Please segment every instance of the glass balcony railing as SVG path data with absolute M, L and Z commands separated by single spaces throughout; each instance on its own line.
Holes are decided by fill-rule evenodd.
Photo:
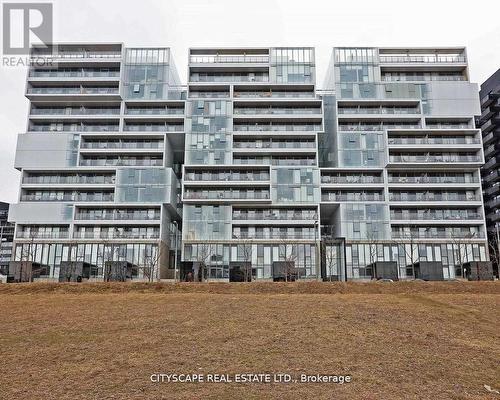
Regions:
M 380 63 L 466 63 L 466 57 L 459 55 L 410 55 L 406 56 L 400 55 L 391 56 L 381 55 L 379 58 Z
M 294 231 L 296 232 L 256 232 L 252 233 L 244 232 L 236 233 L 238 232 L 233 232 L 233 238 L 244 239 L 279 239 L 283 240 L 290 239 L 305 239 L 312 240 L 317 239 L 319 235 L 312 232 L 300 232 Z
M 253 199 L 269 199 L 270 195 L 269 191 L 229 191 L 221 189 L 220 191 L 187 191 L 183 194 L 185 199 L 191 199 L 214 200 L 230 200 Z
M 253 125 L 247 124 L 234 124 L 234 131 L 319 131 L 323 128 L 318 124 L 286 124 L 282 125 L 262 124 L 257 124 Z
M 290 158 L 268 157 L 233 157 L 233 163 L 239 165 L 272 165 L 295 166 L 312 166 L 316 165 L 316 158 Z
M 481 157 L 474 155 L 446 155 L 445 154 L 441 155 L 390 155 L 389 158 L 389 162 L 400 163 L 411 162 L 424 163 L 433 162 L 437 163 L 460 162 L 482 162 Z
M 162 141 L 147 142 L 131 141 L 98 142 L 94 142 L 83 141 L 81 144 L 81 148 L 86 149 L 164 149 L 164 142 Z
M 276 97 L 281 98 L 314 98 L 316 93 L 312 92 L 302 91 L 234 91 L 234 98 L 272 98 Z
M 467 231 L 463 232 L 459 231 L 451 232 L 453 231 L 442 231 L 431 230 L 427 231 L 404 232 L 394 231 L 392 233 L 392 238 L 404 239 L 425 238 L 423 239 L 431 238 L 454 239 L 473 239 L 484 238 L 485 236 L 483 232 L 473 232 Z
M 57 201 L 72 202 L 76 201 L 89 202 L 93 201 L 98 202 L 103 202 L 114 201 L 114 193 L 106 194 L 69 194 L 41 194 L 27 194 L 21 195 L 21 201 Z
M 184 115 L 184 108 L 164 108 L 166 107 L 158 108 L 134 108 L 128 107 L 125 114 L 132 115 Z
M 467 123 L 454 123 L 456 124 L 450 123 L 426 123 L 426 128 L 431 129 L 471 129 L 471 126 Z
M 27 87 L 27 94 L 119 94 L 119 90 L 118 87 Z
M 321 183 L 328 184 L 356 184 L 360 183 L 365 184 L 372 184 L 383 183 L 383 178 L 380 176 L 335 176 L 321 175 Z
M 160 235 L 159 230 L 155 232 L 147 232 L 143 233 L 139 232 L 94 232 L 83 232 L 77 231 L 73 233 L 73 238 L 88 239 L 159 239 Z
M 63 107 L 61 108 L 33 108 L 30 113 L 33 115 L 62 115 L 60 116 L 75 115 L 120 115 L 120 108 L 84 108 L 86 107 L 78 108 L 67 108 Z
M 271 213 L 257 212 L 251 213 L 233 212 L 233 220 L 248 220 L 259 221 L 264 220 L 268 221 L 283 220 L 287 220 L 291 221 L 298 220 L 307 220 L 311 221 L 311 225 L 313 223 L 315 218 L 317 218 L 315 212 L 307 213 L 294 212 L 288 213 Z
M 160 212 L 150 213 L 135 212 L 131 213 L 112 212 L 106 213 L 99 213 L 94 212 L 90 213 L 77 213 L 74 219 L 81 220 L 137 220 L 159 220 L 161 215 Z
M 81 159 L 79 165 L 82 166 L 163 166 L 163 159 Z
M 234 114 L 239 115 L 273 115 L 296 114 L 321 114 L 321 108 L 269 108 L 259 107 L 257 108 L 234 108 Z
M 217 172 L 211 173 L 195 173 L 187 172 L 185 175 L 185 181 L 193 182 L 206 181 L 246 181 L 250 182 L 255 181 L 269 181 L 270 177 L 268 172 L 250 173 L 239 172 L 237 173 L 221 173 Z
M 245 142 L 233 141 L 233 148 L 238 148 L 245 149 L 243 148 L 252 149 L 267 149 L 265 148 L 274 149 L 287 149 L 310 148 L 315 148 L 316 144 L 314 141 L 310 142 L 249 142 Z
M 466 77 L 462 75 L 438 75 L 434 76 L 430 75 L 430 76 L 417 75 L 395 76 L 390 76 L 386 75 L 382 77 L 382 81 L 389 82 L 417 82 L 440 81 L 467 81 Z
M 342 201 L 356 202 L 359 201 L 384 201 L 384 195 L 381 193 L 375 193 L 371 194 L 359 192 L 360 193 L 351 193 L 347 194 L 341 193 L 322 193 L 322 201 L 335 201 L 333 202 Z
M 34 70 L 30 71 L 29 76 L 32 77 L 40 77 L 63 78 L 87 78 L 93 77 L 106 78 L 111 77 L 115 78 L 120 77 L 120 70 L 112 71 L 107 71 L 80 69 L 78 70 Z
M 461 176 L 454 177 L 450 176 L 393 176 L 389 175 L 388 180 L 389 183 L 401 183 L 418 184 L 422 183 L 441 184 L 453 184 L 478 183 L 479 181 L 477 178 Z
M 400 123 L 402 124 L 339 124 L 339 131 L 382 131 L 390 129 L 419 129 L 421 128 L 420 124 L 406 124 Z
M 456 137 L 445 136 L 441 137 L 388 137 L 388 144 L 394 144 L 398 145 L 405 144 L 447 144 L 451 145 L 458 144 L 481 144 L 481 140 L 482 139 L 468 136 L 460 137 Z
M 410 213 L 391 213 L 391 219 L 396 220 L 437 220 L 435 221 L 444 220 L 481 220 L 482 218 L 481 214 L 476 213 L 464 212 L 457 210 L 451 210 L 447 212 L 442 212 Z
M 33 124 L 29 127 L 29 131 L 34 132 L 99 132 L 110 132 L 119 130 L 119 125 L 113 124 L 48 124 Z
M 199 56 L 195 55 L 190 56 L 190 63 L 269 63 L 269 55 L 206 55 L 201 55 Z
M 69 237 L 69 232 L 67 231 L 42 232 L 19 231 L 16 234 L 16 238 L 29 239 L 65 239 Z
M 338 114 L 382 114 L 395 115 L 416 114 L 421 113 L 418 107 L 403 108 L 401 107 L 373 107 L 369 108 L 363 107 L 338 107 Z
M 23 178 L 23 184 L 48 184 L 46 185 L 55 184 L 114 184 L 116 178 L 112 175 L 108 176 L 62 176 L 53 175 L 49 176 L 28 176 Z
M 229 92 L 213 91 L 190 91 L 189 94 L 189 98 L 229 98 Z
M 269 75 L 243 75 L 221 74 L 219 75 L 190 75 L 190 82 L 221 82 L 225 83 L 234 82 L 269 82 Z
M 150 131 L 161 132 L 183 132 L 184 128 L 183 124 L 133 124 L 127 123 L 124 127 L 124 131 L 148 132 Z
M 92 59 L 99 59 L 103 58 L 108 59 L 116 59 L 121 58 L 121 52 L 111 51 L 59 51 L 56 53 L 45 52 L 39 51 L 34 51 L 30 54 L 32 58 L 43 57 L 58 59 L 60 58 L 67 59 L 83 59 L 87 58 Z
M 389 200 L 392 201 L 442 201 L 479 201 L 481 197 L 473 195 L 462 195 L 454 193 L 428 193 L 410 194 L 404 195 L 396 193 L 390 193 Z

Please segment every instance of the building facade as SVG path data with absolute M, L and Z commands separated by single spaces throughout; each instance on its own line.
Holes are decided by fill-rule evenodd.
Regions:
M 47 277 L 57 278 L 61 261 L 84 262 L 90 264 L 90 278 L 102 279 L 105 265 L 126 261 L 135 265 L 137 277 L 150 278 L 169 277 L 169 262 L 176 221 L 180 221 L 179 195 L 180 187 L 179 176 L 183 153 L 184 102 L 175 67 L 168 48 L 144 49 L 126 48 L 119 44 L 62 44 L 46 49 L 34 48 L 31 55 L 36 62 L 28 71 L 26 94 L 30 104 L 26 133 L 19 135 L 14 167 L 21 171 L 19 202 L 11 206 L 10 219 L 16 223 L 14 260 L 34 262 L 47 267 Z
M 481 85 L 480 94 L 481 114 L 478 120 L 478 125 L 481 129 L 486 162 L 482 169 L 482 181 L 486 215 L 486 221 L 492 259 L 498 276 L 498 262 L 499 258 L 498 235 L 498 225 L 500 221 L 500 180 L 499 176 L 500 156 L 500 68 Z
M 378 261 L 397 261 L 399 278 L 415 277 L 414 264 L 424 262 L 442 263 L 444 279 L 462 275 L 461 266 L 468 261 L 486 261 L 488 257 L 479 167 L 484 163 L 480 130 L 474 128 L 474 116 L 480 114 L 477 85 L 469 82 L 466 50 L 461 48 L 335 48 L 333 52 L 325 86 L 331 91 L 325 113 L 325 124 L 328 140 L 321 170 L 321 217 L 323 225 L 330 225 L 334 237 L 346 238 L 346 269 L 348 278 L 368 278 L 372 274 L 367 266 Z
M 9 263 L 11 259 L 13 243 L 14 233 L 14 224 L 8 223 L 9 203 L 0 202 L 0 275 L 7 275 Z
M 420 262 L 437 262 L 444 278 L 455 278 L 466 261 L 486 261 L 488 257 L 479 168 L 484 162 L 480 130 L 474 128 L 474 116 L 480 114 L 477 85 L 469 82 L 466 49 L 334 48 L 324 90 L 317 91 L 314 48 L 191 48 L 188 55 L 187 86 L 181 87 L 169 49 L 129 49 L 120 44 L 60 45 L 48 50 L 33 49 L 35 57 L 49 57 L 53 65 L 33 66 L 28 73 L 27 93 L 30 103 L 27 132 L 19 135 L 16 166 L 22 173 L 19 202 L 11 208 L 10 219 L 16 223 L 14 260 L 28 260 L 48 266 L 48 278 L 57 278 L 61 261 L 83 261 L 91 265 L 91 278 L 102 279 L 107 262 L 126 261 L 135 267 L 134 278 L 173 278 L 176 253 L 182 277 L 190 271 L 200 279 L 229 279 L 235 270 L 244 271 L 254 279 L 269 279 L 286 276 L 295 279 L 370 279 L 374 262 L 395 262 L 399 279 L 414 278 L 414 265 Z

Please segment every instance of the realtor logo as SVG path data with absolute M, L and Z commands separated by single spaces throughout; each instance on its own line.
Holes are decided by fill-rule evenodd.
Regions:
M 29 55 L 30 46 L 34 45 L 43 47 L 47 47 L 52 42 L 53 36 L 53 8 L 51 3 L 3 3 L 3 55 Z

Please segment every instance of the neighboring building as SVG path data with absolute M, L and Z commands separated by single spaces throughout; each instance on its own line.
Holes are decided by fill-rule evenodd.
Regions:
M 91 264 L 90 278 L 102 277 L 104 263 L 128 261 L 138 268 L 140 277 L 173 277 L 170 252 L 174 221 L 180 221 L 178 198 L 180 193 L 179 172 L 183 154 L 184 103 L 175 67 L 168 48 L 143 49 L 125 48 L 120 44 L 61 44 L 48 49 L 34 48 L 31 54 L 37 61 L 28 72 L 26 95 L 30 102 L 27 131 L 18 138 L 15 166 L 22 174 L 19 203 L 11 206 L 10 219 L 16 223 L 14 260 L 35 262 L 49 266 L 49 277 L 57 278 L 61 261 L 87 262 Z
M 464 48 L 410 49 L 334 48 L 325 91 L 316 91 L 314 48 L 193 48 L 189 50 L 187 89 L 181 87 L 168 49 L 128 49 L 119 44 L 94 45 L 60 45 L 54 48 L 56 66 L 37 66 L 30 69 L 27 90 L 30 106 L 28 132 L 19 136 L 15 167 L 23 172 L 19 202 L 11 207 L 10 219 L 16 222 L 15 261 L 30 261 L 50 271 L 47 277 L 59 279 L 59 266 L 80 262 L 90 270 L 90 278 L 103 279 L 109 262 L 128 263 L 134 278 L 147 278 L 154 268 L 154 277 L 173 278 L 174 248 L 181 250 L 179 265 L 183 276 L 192 269 L 196 278 L 249 280 L 249 275 L 256 279 L 364 279 L 387 272 L 402 279 L 415 277 L 415 269 L 443 267 L 436 276 L 454 278 L 466 262 L 488 260 L 479 169 L 483 162 L 481 134 L 474 126 L 474 115 L 480 115 L 477 86 L 469 82 L 466 56 Z M 43 55 L 42 49 L 34 49 L 35 56 Z
M 325 97 L 325 128 L 329 141 L 322 146 L 330 149 L 329 158 L 320 163 L 322 184 L 321 221 L 323 225 L 332 225 L 333 236 L 346 238 L 347 278 L 369 277 L 373 271 L 365 266 L 377 261 L 397 261 L 400 278 L 415 276 L 413 264 L 436 261 L 443 264 L 443 278 L 452 278 L 462 273 L 461 268 L 466 261 L 482 261 L 488 259 L 479 167 L 484 163 L 480 130 L 474 128 L 474 115 L 480 115 L 477 84 L 470 83 L 465 48 L 335 48 L 333 53 L 326 86 L 335 93 Z
M 497 228 L 500 221 L 500 179 L 499 175 L 500 159 L 500 68 L 481 85 L 480 95 L 481 109 L 481 115 L 478 119 L 478 127 L 482 129 L 484 151 L 486 162 L 482 169 L 482 181 L 486 215 L 486 221 L 488 232 L 491 253 L 497 255 L 491 259 L 497 264 L 500 257 L 498 249 L 497 236 Z M 494 265 L 496 268 L 496 273 L 498 276 L 498 265 Z
M 8 222 L 9 205 L 8 203 L 0 202 L 0 274 L 7 275 L 9 263 L 11 259 L 12 250 L 14 234 L 14 225 Z

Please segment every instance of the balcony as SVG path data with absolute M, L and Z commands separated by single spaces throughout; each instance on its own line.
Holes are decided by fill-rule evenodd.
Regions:
M 26 96 L 31 100 L 35 100 L 39 99 L 56 101 L 64 99 L 65 100 L 81 100 L 82 98 L 100 100 L 119 100 L 121 99 L 118 86 L 114 87 L 106 87 L 102 86 L 92 87 L 74 86 L 70 87 L 54 86 L 43 87 L 38 86 L 27 87 L 27 92 Z
M 453 240 L 462 239 L 481 239 L 485 238 L 484 232 L 464 232 L 430 231 L 404 232 L 396 232 L 392 231 L 392 238 L 399 239 L 455 239 Z
M 270 90 L 268 91 L 234 91 L 234 98 L 288 98 L 316 98 L 314 91 L 274 91 Z
M 62 117 L 73 116 L 97 116 L 116 115 L 120 115 L 120 108 L 118 107 L 111 108 L 105 107 L 97 107 L 93 108 L 89 107 L 34 107 L 30 112 L 30 116 L 58 116 Z
M 93 184 L 97 185 L 106 184 L 115 184 L 115 179 L 114 175 L 92 176 L 86 176 L 82 175 L 78 176 L 71 176 L 49 175 L 44 176 L 25 176 L 22 181 L 23 184 L 41 184 L 46 185 L 61 184 L 65 185 L 80 184 Z
M 457 210 L 451 210 L 448 212 L 425 212 L 419 213 L 415 212 L 401 213 L 391 213 L 391 220 L 406 221 L 412 220 L 419 221 L 425 221 L 429 220 L 436 221 L 441 221 L 468 220 L 482 220 L 482 216 L 478 213 L 466 212 L 460 212 Z
M 149 166 L 147 167 L 156 166 L 163 166 L 163 159 L 142 159 L 126 158 L 116 158 L 84 159 L 80 159 L 79 166 L 104 166 L 108 167 L 119 166 Z
M 327 202 L 356 202 L 379 201 L 384 201 L 384 197 L 383 193 L 365 193 L 361 192 L 351 193 L 337 193 L 331 192 L 329 193 L 327 192 L 322 194 L 322 201 Z
M 379 62 L 382 64 L 406 64 L 410 63 L 421 64 L 457 64 L 455 63 L 463 64 L 467 62 L 466 57 L 459 55 L 441 55 L 435 54 L 437 55 L 396 55 L 392 56 L 382 55 L 379 56 Z
M 383 184 L 383 177 L 380 175 L 350 175 L 346 176 L 336 175 L 321 175 L 321 183 L 324 184 Z
M 412 129 L 421 129 L 421 125 L 413 123 L 380 123 L 375 124 L 353 123 L 348 124 L 340 123 L 339 126 L 339 131 L 347 131 L 345 132 L 354 131 L 379 131 L 399 129 L 401 130 Z
M 183 124 L 134 124 L 126 123 L 124 127 L 124 131 L 143 132 L 181 132 L 185 129 Z
M 126 112 L 127 115 L 135 115 L 139 116 L 146 115 L 164 115 L 166 116 L 171 115 L 184 116 L 184 108 L 152 107 L 127 107 Z
M 29 202 L 32 201 L 50 202 L 54 201 L 69 202 L 110 202 L 114 201 L 114 193 L 104 194 L 99 193 L 85 194 L 80 193 L 54 194 L 43 194 L 25 194 L 21 195 L 21 201 Z
M 388 182 L 398 184 L 476 184 L 480 181 L 476 178 L 461 176 L 428 176 L 424 175 L 412 176 L 394 176 L 388 175 Z
M 237 191 L 225 190 L 223 187 L 219 190 L 210 190 L 196 191 L 186 190 L 184 193 L 184 199 L 191 200 L 218 200 L 222 201 L 239 200 L 270 200 L 270 195 L 269 191 Z
M 284 149 L 282 150 L 291 149 L 316 149 L 316 141 L 233 141 L 233 148 L 238 149 Z
M 42 232 L 41 232 L 18 231 L 16 234 L 16 238 L 19 239 L 65 239 L 69 238 L 69 232 L 67 231 Z
M 234 115 L 317 115 L 321 114 L 321 108 L 299 108 L 284 108 L 262 107 L 255 108 L 234 108 Z
M 155 232 L 147 233 L 123 232 L 83 232 L 77 231 L 73 233 L 73 238 L 84 239 L 159 239 L 160 235 L 159 231 Z
M 119 130 L 119 124 L 73 124 L 53 123 L 48 124 L 32 124 L 28 129 L 29 132 L 115 132 Z
M 393 155 L 389 154 L 389 162 L 392 163 L 472 163 L 482 163 L 482 157 L 475 155 L 461 155 L 439 154 L 434 155 L 430 154 L 414 155 Z
M 389 201 L 398 202 L 439 202 L 443 201 L 456 202 L 464 202 L 481 201 L 480 196 L 474 195 L 462 195 L 454 193 L 427 193 L 411 194 L 403 195 L 396 193 L 390 193 L 389 197 Z
M 320 124 L 262 124 L 234 124 L 234 131 L 241 132 L 241 131 L 258 132 L 283 132 L 306 131 L 322 131 L 322 125 Z
M 125 221 L 140 220 L 144 220 L 155 221 L 160 220 L 161 214 L 160 212 L 150 213 L 146 212 L 92 212 L 88 213 L 84 212 L 80 212 L 75 215 L 75 219 L 78 220 L 94 221 L 103 220 L 118 220 Z
M 201 172 L 186 172 L 184 176 L 184 182 L 209 182 L 214 181 L 221 182 L 219 181 L 228 182 L 238 182 L 238 181 L 250 183 L 253 182 L 268 182 L 270 178 L 269 172 L 266 169 L 265 171 L 257 172 L 236 171 L 230 172 L 225 171 L 225 172 L 216 171 L 212 172 L 207 171 Z
M 447 136 L 426 136 L 420 137 L 414 136 L 416 137 L 388 137 L 388 145 L 435 145 L 439 144 L 448 145 L 455 145 L 476 144 L 481 145 L 481 139 L 476 137 L 468 136 L 461 136 L 457 137 Z
M 144 149 L 159 150 L 163 150 L 164 146 L 164 142 L 162 140 L 156 141 L 135 141 L 127 140 L 105 141 L 91 141 L 85 140 L 81 142 L 81 149 L 94 149 L 98 150 L 115 149 L 121 149 L 140 150 Z

